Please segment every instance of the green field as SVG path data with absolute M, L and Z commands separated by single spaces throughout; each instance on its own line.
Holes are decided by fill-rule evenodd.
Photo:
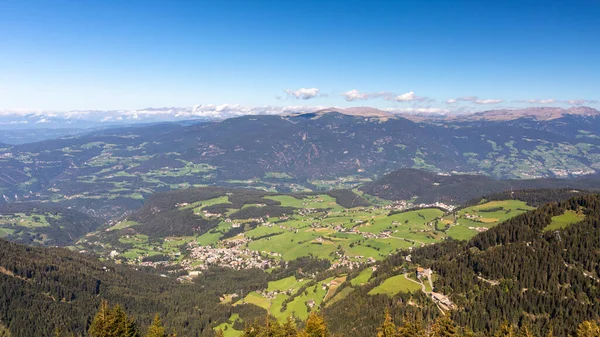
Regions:
M 324 194 L 298 197 L 287 195 L 266 196 L 265 198 L 280 202 L 283 207 L 294 207 L 295 211 L 284 218 L 274 217 L 263 219 L 263 223 L 253 225 L 245 230 L 236 232 L 235 238 L 248 240 L 243 247 L 258 252 L 278 254 L 284 260 L 291 260 L 301 257 L 312 256 L 333 261 L 337 260 L 340 253 L 356 261 L 366 261 L 370 259 L 381 260 L 401 249 L 405 249 L 441 241 L 446 238 L 445 233 L 436 229 L 434 223 L 443 216 L 442 210 L 431 208 L 404 212 L 391 215 L 388 208 L 375 206 L 346 209 L 337 204 L 334 198 Z M 174 254 L 177 247 L 164 247 L 162 240 L 149 240 L 145 238 L 120 238 L 119 243 L 129 245 L 124 249 L 117 249 L 123 257 L 137 264 L 141 257 L 167 253 Z M 184 243 L 194 240 L 200 245 L 221 248 L 228 246 L 223 238 L 237 224 L 245 228 L 250 219 L 224 220 L 240 209 L 230 208 L 226 213 L 218 216 L 222 221 L 215 227 L 193 238 L 188 237 Z M 229 196 L 221 196 L 211 199 L 178 204 L 178 208 L 184 211 L 194 210 L 197 216 L 206 217 L 202 209 L 211 205 L 229 203 Z M 132 221 L 121 221 L 109 229 L 118 230 L 128 228 L 134 229 L 138 224 Z M 242 208 L 252 206 L 252 204 L 244 204 Z
M 3 215 L 0 219 L 0 227 L 6 228 L 11 226 L 15 226 L 31 228 L 46 227 L 51 226 L 48 222 L 47 218 L 58 218 L 61 216 L 55 216 L 49 213 L 39 214 L 31 214 L 27 215 L 24 213 L 15 213 L 13 214 L 7 214 Z
M 15 232 L 11 229 L 7 228 L 0 228 L 0 237 L 5 237 L 14 233 Z
M 338 292 L 334 295 L 335 296 L 328 301 L 327 300 L 326 306 L 328 306 L 338 301 L 343 299 L 352 293 L 355 289 L 351 287 L 347 287 Z
M 295 197 L 283 195 L 279 196 L 268 196 L 264 198 L 274 200 L 280 202 L 282 206 L 286 206 L 300 208 L 315 208 L 320 209 L 329 208 L 335 210 L 339 210 L 344 209 L 336 203 L 335 199 L 327 195 L 322 194 L 322 195 L 309 196 L 299 199 Z
M 258 293 L 256 292 L 251 292 L 244 298 L 243 303 L 252 304 L 263 308 L 267 310 L 269 310 L 271 305 L 270 300 L 264 297 Z
M 200 246 L 210 246 L 216 249 L 231 249 L 232 241 L 238 250 L 249 250 L 260 253 L 271 260 L 271 266 L 276 265 L 279 259 L 289 261 L 301 257 L 311 256 L 336 262 L 343 258 L 355 262 L 364 262 L 382 260 L 400 250 L 424 246 L 451 238 L 465 240 L 505 220 L 532 209 L 523 202 L 512 200 L 486 202 L 447 214 L 436 208 L 428 208 L 397 212 L 388 205 L 344 208 L 336 203 L 335 199 L 325 194 L 292 196 L 283 194 L 262 196 L 280 203 L 277 207 L 290 207 L 294 210 L 269 216 L 267 212 L 258 220 L 252 215 L 247 219 L 231 219 L 230 215 L 244 208 L 251 214 L 256 214 L 250 207 L 260 204 L 260 199 L 230 208 L 224 214 L 208 216 L 213 220 L 221 220 L 215 227 L 205 229 L 204 234 L 182 238 L 171 238 L 170 243 L 161 238 L 153 238 L 131 235 L 139 225 L 135 222 L 125 221 L 115 224 L 111 230 L 129 228 L 128 237 L 121 237 L 115 246 L 106 248 L 105 254 L 115 249 L 128 263 L 139 264 L 143 258 L 159 254 L 168 256 L 170 261 L 177 262 L 187 261 L 192 267 L 199 266 L 182 254 L 177 253 L 184 245 L 193 240 Z M 230 203 L 231 195 L 223 195 L 212 199 L 182 202 L 176 205 L 183 213 L 193 210 L 196 216 L 206 218 L 202 208 L 217 204 Z M 262 207 L 272 206 L 253 207 L 258 210 Z M 361 276 L 353 284 L 359 281 Z
M 459 240 L 467 240 L 471 238 L 477 234 L 478 232 L 469 228 L 465 226 L 452 226 L 447 232 L 448 236 L 454 239 Z
M 373 273 L 373 268 L 371 267 L 367 267 L 361 271 L 359 275 L 354 278 L 350 281 L 353 286 L 357 286 L 362 285 L 368 282 L 370 278 Z
M 552 217 L 552 223 L 545 228 L 544 227 L 544 231 L 558 230 L 559 229 L 565 228 L 572 224 L 579 222 L 585 219 L 585 215 L 581 213 L 576 213 L 578 212 L 568 210 L 564 214 L 557 216 Z
M 195 239 L 195 237 L 167 237 L 163 239 L 153 240 L 149 240 L 148 235 L 137 234 L 133 235 L 127 235 L 119 238 L 119 243 L 126 244 L 131 247 L 123 251 L 122 256 L 123 257 L 130 260 L 139 260 L 140 258 L 158 255 L 170 255 L 173 260 L 180 261 L 183 257 L 181 254 L 181 247 Z
M 325 213 L 318 213 L 313 216 L 297 216 L 282 222 L 271 228 L 259 227 L 246 233 L 247 238 L 256 238 L 269 234 L 277 234 L 266 238 L 253 241 L 247 246 L 253 250 L 274 252 L 282 254 L 283 259 L 287 260 L 311 254 L 328 260 L 337 249 L 341 249 L 347 256 L 352 257 L 382 259 L 399 249 L 440 241 L 446 236 L 442 233 L 435 231 L 430 223 L 444 214 L 439 209 L 425 209 L 417 211 L 412 211 L 388 216 L 388 211 L 375 208 L 358 208 L 360 209 L 342 210 L 331 209 Z M 270 198 L 280 201 L 289 206 L 304 203 L 303 199 L 298 199 L 288 196 L 275 196 Z M 368 234 L 379 235 L 383 232 L 388 232 L 387 236 L 368 238 L 362 235 Z M 333 230 L 337 226 L 345 228 L 346 232 Z M 324 200 L 326 196 L 318 196 L 320 200 Z M 319 225 L 315 228 L 310 226 L 315 223 Z M 327 215 L 324 219 L 320 218 L 323 214 Z
M 467 240 L 474 236 L 478 233 L 476 228 L 483 230 L 491 228 L 500 223 L 534 208 L 527 205 L 525 202 L 517 200 L 504 200 L 500 201 L 494 201 L 486 202 L 459 210 L 455 215 L 451 214 L 444 217 L 440 226 L 448 224 L 452 226 L 447 232 L 448 236 L 458 240 Z
M 376 287 L 372 289 L 369 293 L 370 295 L 383 294 L 392 296 L 400 292 L 411 292 L 418 291 L 423 288 L 418 284 L 406 279 L 404 275 L 398 275 L 393 277 L 386 279 L 383 283 Z
M 236 321 L 241 321 L 239 314 L 235 313 L 229 318 L 228 322 L 225 322 L 219 325 L 214 328 L 215 331 L 220 330 L 222 330 L 225 337 L 237 337 L 242 335 L 244 331 L 239 331 L 234 329 L 232 324 Z
M 327 290 L 323 288 L 321 284 L 326 284 L 332 281 L 334 278 L 332 277 L 317 283 L 316 285 L 307 288 L 301 295 L 297 296 L 287 305 L 287 309 L 283 312 L 280 311 L 278 315 L 275 309 L 270 311 L 279 319 L 284 319 L 292 315 L 305 321 L 309 313 L 306 303 L 310 300 L 314 301 L 314 305 L 313 310 L 317 310 L 319 306 L 323 301 L 327 293 Z
M 296 276 L 291 276 L 286 278 L 275 281 L 268 282 L 268 286 L 267 291 L 278 291 L 283 292 L 287 291 L 291 289 L 296 289 L 300 286 L 299 285 L 304 283 L 305 282 L 300 282 L 294 277 Z
M 342 277 L 337 279 L 338 283 L 324 289 L 323 284 L 328 284 L 335 279 L 332 277 L 307 287 L 303 292 L 299 293 L 300 288 L 308 284 L 310 280 L 308 279 L 297 280 L 294 275 L 280 280 L 269 282 L 268 288 L 261 292 L 254 292 L 250 293 L 243 299 L 235 303 L 234 305 L 246 303 L 256 305 L 265 309 L 273 316 L 282 321 L 293 315 L 303 320 L 307 318 L 309 312 L 307 306 L 308 301 L 314 301 L 314 311 L 323 302 L 328 292 L 336 290 L 331 288 L 336 288 L 346 278 Z M 284 302 L 294 296 L 292 300 L 288 302 L 286 308 L 282 310 Z
M 115 230 L 119 230 L 127 228 L 133 226 L 138 225 L 138 223 L 134 221 L 121 221 L 116 224 L 108 229 L 110 231 Z

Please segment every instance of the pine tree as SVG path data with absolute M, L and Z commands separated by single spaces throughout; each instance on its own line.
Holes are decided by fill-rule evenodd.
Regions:
M 306 324 L 304 331 L 305 335 L 309 337 L 329 337 L 330 333 L 324 320 L 322 316 L 321 316 L 316 313 L 312 312 L 307 319 Z
M 282 336 L 289 337 L 294 337 L 298 335 L 298 331 L 291 317 L 287 317 L 285 324 L 282 327 Z
M 167 337 L 166 332 L 165 334 L 165 329 L 160 319 L 158 314 L 157 313 L 154 317 L 153 321 L 148 330 L 147 337 Z
M 402 337 L 407 337 L 424 336 L 426 335 L 424 330 L 420 319 L 416 319 L 405 316 L 403 321 L 403 325 L 399 327 L 397 336 Z
M 140 335 L 133 319 L 127 315 L 120 305 L 117 305 L 111 309 L 109 307 L 107 301 L 102 301 L 100 305 L 98 313 L 96 314 L 88 331 L 89 337 L 139 337 Z
M 494 336 L 497 337 L 514 337 L 515 335 L 514 329 L 512 325 L 505 321 L 504 324 L 503 322 Z
M 98 311 L 93 320 L 88 331 L 89 337 L 109 337 L 108 332 L 109 328 L 108 328 L 110 316 L 110 309 L 106 300 L 102 300 L 99 307 Z
M 386 310 L 383 324 L 376 330 L 378 330 L 377 337 L 396 337 L 398 334 L 396 325 L 393 323 L 391 315 L 390 315 L 388 310 Z
M 138 330 L 133 319 L 127 315 L 121 306 L 117 304 L 112 311 L 112 322 L 111 331 L 113 336 L 126 337 L 139 337 L 140 335 Z
M 431 330 L 430 337 L 452 337 L 458 335 L 457 330 L 455 326 L 453 321 L 446 315 L 442 315 L 436 319 L 432 326 Z
M 526 325 L 522 325 L 517 336 L 520 337 L 535 337 L 533 334 Z
M 600 337 L 600 327 L 596 322 L 592 321 L 584 321 L 578 325 L 576 333 L 578 337 Z
M 461 336 L 464 337 L 474 337 L 474 333 L 472 329 L 468 327 L 464 327 L 462 330 L 462 332 Z

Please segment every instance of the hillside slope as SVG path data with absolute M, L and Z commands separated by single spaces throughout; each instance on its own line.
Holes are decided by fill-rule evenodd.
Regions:
M 214 321 L 227 319 L 233 310 L 252 321 L 253 317 L 266 315 L 264 310 L 250 306 L 242 306 L 234 309 L 229 305 L 220 304 L 219 296 L 224 293 L 247 292 L 266 286 L 268 274 L 254 270 L 233 272 L 227 269 L 211 270 L 203 274 L 196 284 L 180 284 L 173 276 L 161 277 L 153 271 L 143 272 L 114 264 L 101 262 L 92 257 L 56 248 L 33 248 L 0 239 L 0 325 L 6 326 L 13 336 L 51 336 L 57 327 L 65 333 L 83 334 L 87 329 L 101 299 L 106 299 L 112 304 L 120 303 L 128 312 L 136 316 L 141 327 L 148 326 L 154 314 L 159 313 L 166 325 L 176 330 L 180 336 L 212 336 L 213 332 L 210 326 Z
M 447 294 L 458 308 L 449 313 L 459 325 L 468 327 L 477 332 L 487 333 L 495 331 L 502 322 L 506 321 L 517 326 L 527 325 L 538 335 L 544 336 L 551 328 L 555 336 L 573 335 L 577 324 L 584 320 L 597 320 L 600 316 L 600 249 L 600 195 L 584 195 L 558 203 L 551 203 L 511 219 L 467 241 L 450 241 L 401 253 L 383 262 L 373 274 L 374 281 L 328 307 L 325 311 L 335 332 L 363 336 L 373 335 L 376 327 L 372 322 L 378 319 L 377 314 L 389 306 L 397 318 L 407 312 L 427 320 L 439 314 L 429 306 L 420 293 L 414 294 L 401 293 L 393 298 L 369 296 L 368 291 L 382 281 L 416 265 L 433 269 L 436 276 L 434 287 L 436 292 Z M 408 253 L 412 262 L 407 262 Z
M 335 112 L 286 116 L 246 116 L 215 122 L 189 125 L 165 124 L 104 130 L 67 138 L 14 146 L 3 145 L 0 152 L 0 191 L 7 202 L 29 200 L 50 201 L 82 210 L 95 217 L 111 218 L 141 206 L 143 199 L 154 192 L 210 184 L 225 186 L 252 186 L 276 191 L 302 191 L 307 189 L 330 188 L 337 183 L 350 182 L 357 183 L 399 168 L 414 168 L 440 172 L 484 174 L 497 178 L 567 177 L 593 173 L 600 168 L 600 118 L 595 116 L 569 115 L 542 121 L 523 118 L 508 121 L 462 120 L 416 123 L 401 117 L 373 117 L 351 116 Z
M 391 172 L 372 182 L 366 183 L 359 189 L 368 194 L 391 200 L 408 200 L 414 197 L 418 197 L 416 201 L 425 203 L 440 202 L 459 205 L 476 198 L 482 197 L 486 195 L 505 191 L 531 189 L 556 189 L 567 188 L 589 190 L 600 189 L 600 175 L 585 176 L 575 179 L 553 179 L 549 178 L 516 180 L 512 179 L 504 180 L 498 180 L 490 177 L 478 175 L 441 175 L 426 171 L 411 169 L 402 169 Z
M 95 230 L 102 225 L 102 222 L 85 214 L 75 210 L 56 206 L 24 203 L 7 204 L 0 205 L 0 236 L 8 240 L 20 243 L 35 245 L 58 246 L 66 246 L 71 244 L 81 237 Z

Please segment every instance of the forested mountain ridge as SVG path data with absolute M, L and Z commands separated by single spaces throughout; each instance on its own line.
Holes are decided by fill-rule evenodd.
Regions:
M 401 253 L 384 261 L 373 274 L 374 283 L 326 308 L 325 313 L 334 331 L 349 333 L 359 336 L 373 335 L 376 327 L 368 321 L 376 319 L 377 313 L 389 306 L 398 319 L 407 312 L 427 320 L 436 315 L 436 311 L 420 311 L 413 305 L 405 305 L 412 301 L 419 307 L 423 301 L 417 296 L 411 296 L 401 293 L 394 298 L 383 302 L 368 295 L 367 291 L 383 280 L 398 273 L 398 269 L 407 268 L 412 264 L 433 269 L 438 276 L 434 283 L 435 291 L 449 295 L 457 308 L 449 313 L 458 325 L 468 327 L 476 332 L 489 333 L 497 330 L 504 321 L 517 326 L 526 325 L 536 334 L 543 336 L 551 329 L 556 337 L 573 335 L 577 326 L 583 320 L 597 321 L 600 316 L 600 263 L 600 195 L 584 195 L 558 203 L 550 203 L 511 219 L 467 241 L 450 241 Z M 412 262 L 408 265 L 406 258 L 409 253 Z M 349 327 L 343 322 L 356 322 Z
M 249 292 L 264 286 L 270 275 L 259 270 L 233 271 L 229 269 L 212 269 L 204 273 L 196 283 L 180 284 L 171 275 L 161 276 L 152 269 L 143 272 L 127 267 L 99 261 L 95 258 L 60 248 L 29 247 L 0 239 L 0 324 L 5 326 L 13 337 L 26 336 L 51 336 L 57 328 L 65 333 L 85 334 L 102 298 L 113 304 L 119 304 L 137 317 L 137 324 L 148 326 L 154 314 L 159 313 L 165 322 L 176 330 L 180 336 L 213 336 L 212 326 L 215 321 L 227 319 L 233 311 L 250 321 L 267 313 L 261 309 L 247 304 L 236 308 L 220 303 L 219 295 L 236 291 Z
M 538 179 L 513 179 L 499 180 L 491 177 L 479 175 L 442 175 L 427 171 L 412 169 L 400 169 L 387 174 L 376 180 L 363 184 L 359 189 L 365 193 L 389 200 L 408 200 L 416 197 L 418 202 L 429 203 L 440 202 L 459 205 L 476 198 L 482 197 L 490 194 L 508 191 L 543 189 L 561 189 L 596 190 L 600 189 L 600 175 L 589 175 L 573 179 L 542 178 Z
M 600 142 L 597 133 L 600 128 L 600 119 L 596 116 L 567 115 L 551 120 L 535 120 L 524 118 L 507 121 L 490 121 L 456 120 L 416 123 L 398 116 L 361 117 L 329 112 L 286 116 L 245 116 L 222 121 L 190 125 L 171 123 L 96 131 L 89 134 L 20 145 L 3 145 L 0 154 L 0 189 L 6 201 L 51 201 L 85 210 L 90 215 L 108 218 L 139 207 L 143 199 L 154 192 L 198 185 L 213 184 L 228 186 L 255 186 L 281 192 L 332 187 L 338 183 L 357 183 L 399 168 L 415 168 L 448 173 L 454 172 L 484 174 L 499 178 L 565 177 L 594 173 L 600 166 Z
M 60 246 L 66 246 L 71 244 L 81 237 L 99 228 L 104 223 L 97 219 L 93 218 L 88 215 L 72 209 L 45 204 L 17 203 L 0 205 L 0 237 L 15 242 L 33 245 Z

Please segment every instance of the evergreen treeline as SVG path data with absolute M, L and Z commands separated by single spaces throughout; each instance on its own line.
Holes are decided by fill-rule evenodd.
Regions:
M 427 322 L 408 316 L 403 316 L 401 325 L 396 325 L 391 314 L 386 309 L 383 322 L 377 327 L 375 337 L 469 337 L 476 336 L 471 329 L 458 327 L 448 315 L 440 315 L 434 320 Z M 302 328 L 299 328 L 290 317 L 283 324 L 267 316 L 262 320 L 255 320 L 253 324 L 246 325 L 241 337 L 329 337 L 333 335 L 322 315 L 312 312 L 305 322 L 301 322 Z M 129 316 L 118 304 L 111 308 L 106 301 L 102 301 L 99 309 L 90 326 L 88 333 L 90 337 L 142 337 L 133 317 Z M 492 335 L 496 337 L 554 337 L 552 328 L 543 336 L 537 335 L 525 324 L 519 328 L 507 322 L 503 322 Z M 600 337 L 600 325 L 595 321 L 585 321 L 578 324 L 574 337 Z M 168 334 L 160 319 L 159 315 L 155 315 L 145 337 L 177 337 L 176 333 Z M 215 336 L 220 337 L 224 336 L 223 330 L 217 330 Z M 57 329 L 55 336 L 60 337 L 61 333 Z
M 346 189 L 335 189 L 327 192 L 327 196 L 328 195 L 336 199 L 336 203 L 345 208 L 362 207 L 370 206 L 370 204 L 367 200 L 350 190 Z
M 267 314 L 266 310 L 251 304 L 236 305 L 222 304 L 220 297 L 224 294 L 237 294 L 241 298 L 250 292 L 266 288 L 269 282 L 297 274 L 300 278 L 329 268 L 331 262 L 307 257 L 282 263 L 282 267 L 269 273 L 257 269 L 236 271 L 228 268 L 210 268 L 197 277 L 193 283 L 181 283 L 175 280 L 177 275 L 160 276 L 158 270 L 152 269 L 135 270 L 130 267 L 99 261 L 94 257 L 58 248 L 29 247 L 0 239 L 0 336 L 8 330 L 14 336 L 51 336 L 57 328 L 65 335 L 81 335 L 88 330 L 95 312 L 103 299 L 119 306 L 136 317 L 136 322 L 143 332 L 151 322 L 155 313 L 159 314 L 167 325 L 174 328 L 180 336 L 212 336 L 214 325 L 228 320 L 231 315 L 237 313 L 243 321 L 250 322 Z
M 597 336 L 597 322 L 600 315 L 600 195 L 581 195 L 566 201 L 547 204 L 509 220 L 465 242 L 449 240 L 445 242 L 399 253 L 378 264 L 369 284 L 355 289 L 349 296 L 332 303 L 325 303 L 321 311 L 330 334 L 349 336 L 375 336 L 379 333 L 395 331 L 399 337 L 405 324 L 412 324 L 414 329 L 421 327 L 425 336 L 439 336 L 432 333 L 435 323 L 449 318 L 458 333 L 467 336 Z M 212 268 L 202 273 L 192 284 L 182 284 L 174 280 L 175 276 L 160 277 L 155 269 L 135 271 L 127 267 L 98 261 L 94 258 L 62 249 L 29 247 L 0 240 L 0 336 L 44 336 L 50 336 L 57 331 L 65 335 L 86 335 L 93 325 L 95 312 L 103 299 L 118 306 L 104 309 L 123 325 L 135 326 L 135 332 L 142 335 L 150 332 L 154 314 L 160 314 L 171 334 L 173 328 L 181 336 L 213 336 L 215 326 L 237 313 L 244 322 L 252 322 L 258 317 L 267 317 L 267 311 L 256 306 L 220 304 L 221 295 L 237 293 L 241 298 L 252 291 L 267 288 L 268 282 L 296 274 L 299 278 L 329 269 L 329 261 L 305 258 L 281 264 L 288 267 L 273 270 L 271 274 L 258 270 L 235 271 L 225 268 Z M 438 277 L 434 284 L 435 291 L 449 295 L 458 308 L 443 315 L 435 304 L 423 292 L 401 293 L 392 297 L 384 295 L 368 295 L 370 290 L 388 278 L 414 268 L 414 264 L 433 268 Z M 545 230 L 554 217 L 567 211 L 585 215 L 584 220 L 560 230 Z M 298 336 L 304 336 L 308 322 L 295 326 L 291 321 L 286 329 L 292 334 L 292 325 Z M 257 323 L 246 327 L 246 333 L 262 331 Z M 381 325 L 382 315 L 387 309 L 390 316 L 384 320 L 388 326 Z M 327 271 L 316 276 L 318 280 L 336 271 Z M 268 326 L 280 326 L 283 331 L 286 324 L 270 322 Z M 413 263 L 405 261 L 409 253 Z
M 180 336 L 211 336 L 213 323 L 227 320 L 232 313 L 239 313 L 241 318 L 248 321 L 266 314 L 264 309 L 251 305 L 235 306 L 220 304 L 220 295 L 231 293 L 243 294 L 266 287 L 272 276 L 260 270 L 235 271 L 225 268 L 208 270 L 197 278 L 195 283 L 181 284 L 172 277 L 161 277 L 152 269 L 145 272 L 133 270 L 129 267 L 99 262 L 95 258 L 56 248 L 33 248 L 0 240 L 0 322 L 15 336 L 50 336 L 57 327 L 66 333 L 81 334 L 88 329 L 91 319 L 102 298 L 118 305 L 135 315 L 142 326 L 148 326 L 154 313 L 159 313 L 170 326 L 176 327 Z
M 600 195 L 583 195 L 558 203 L 551 203 L 511 219 L 465 242 L 449 241 L 417 249 L 411 252 L 412 263 L 433 269 L 439 276 L 434 284 L 435 291 L 448 294 L 459 309 L 450 311 L 450 315 L 457 325 L 467 327 L 477 334 L 493 334 L 505 322 L 519 328 L 526 326 L 536 336 L 545 336 L 551 330 L 554 336 L 566 336 L 573 335 L 581 321 L 597 321 L 600 315 Z M 420 294 L 400 294 L 390 299 L 366 294 L 371 285 L 326 308 L 324 312 L 333 331 L 358 336 L 370 336 L 377 330 L 372 322 L 377 313 L 389 308 L 394 316 L 412 315 L 424 321 L 430 320 L 440 313 L 436 310 L 431 311 L 427 305 L 432 301 L 420 299 Z M 409 252 L 403 252 L 384 261 L 373 275 L 374 283 L 401 272 L 408 266 L 405 259 Z M 568 211 L 585 214 L 585 219 L 560 230 L 544 230 L 552 221 L 552 217 L 560 215 Z
M 485 196 L 484 199 L 489 201 L 514 200 L 518 200 L 526 202 L 530 206 L 536 207 L 553 202 L 558 202 L 582 195 L 593 194 L 594 192 L 586 190 L 575 190 L 571 188 L 565 188 L 561 189 L 531 189 L 509 190 L 490 194 Z M 477 198 L 468 202 L 460 208 L 472 206 L 478 204 L 483 198 Z

